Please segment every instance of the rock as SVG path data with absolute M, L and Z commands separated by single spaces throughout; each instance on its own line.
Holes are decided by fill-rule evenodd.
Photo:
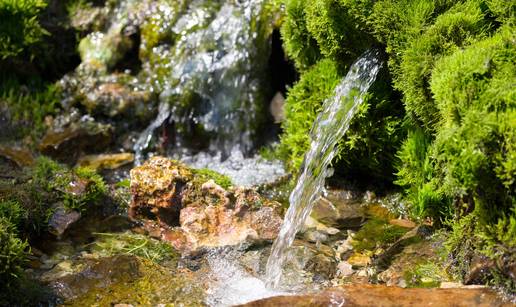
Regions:
M 144 227 L 149 231 L 172 243 L 174 247 L 182 251 L 191 252 L 206 247 L 215 247 L 274 240 L 283 221 L 277 211 L 280 207 L 279 203 L 265 200 L 254 189 L 238 188 L 231 188 L 227 191 L 212 180 L 203 180 L 199 177 L 194 176 L 192 172 L 181 163 L 162 157 L 153 157 L 142 166 L 134 168 L 131 172 L 131 192 L 133 196 L 128 215 L 134 220 L 145 220 Z
M 383 270 L 387 268 L 390 264 L 394 256 L 400 253 L 407 246 L 418 242 L 422 240 L 432 231 L 428 226 L 422 225 L 413 229 L 405 234 L 399 239 L 385 250 L 382 254 L 377 257 L 374 264 Z
M 69 210 L 65 209 L 61 203 L 54 211 L 48 222 L 49 232 L 59 237 L 73 224 L 78 221 L 81 217 L 81 213 L 77 211 L 73 210 Z
M 130 153 L 118 153 L 116 154 L 111 154 L 89 155 L 80 157 L 77 163 L 78 166 L 84 167 L 88 167 L 92 168 L 96 170 L 103 169 L 108 169 L 112 170 L 133 162 L 134 160 L 134 154 Z
M 136 220 L 141 219 L 151 219 L 156 218 L 161 225 L 168 226 L 179 226 L 179 214 L 182 207 L 181 200 L 183 190 L 188 182 L 192 179 L 192 174 L 188 168 L 181 163 L 176 161 L 161 157 L 154 157 L 141 166 L 132 169 L 130 173 L 132 201 L 129 210 L 129 217 Z
M 480 256 L 476 255 L 471 261 L 469 268 L 469 270 L 464 277 L 464 284 L 468 285 L 477 284 L 484 284 L 488 280 L 492 273 L 495 268 L 495 262 L 484 256 Z
M 362 253 L 358 253 L 356 252 L 347 259 L 347 262 L 353 266 L 356 267 L 364 267 L 370 264 L 371 264 L 371 258 L 369 255 Z
M 411 229 L 417 226 L 415 223 L 409 220 L 403 219 L 391 219 L 390 221 L 389 219 L 389 224 L 402 227 Z
M 403 307 L 416 306 L 447 306 L 468 307 L 472 306 L 483 307 L 493 307 L 512 306 L 512 303 L 506 303 L 492 291 L 485 289 L 405 289 L 397 287 L 389 287 L 377 285 L 358 285 L 352 284 L 329 289 L 322 292 L 310 294 L 286 296 L 278 296 L 264 299 L 248 303 L 240 306 L 254 307 L 283 306 L 312 306 L 316 307 L 337 306 L 382 306 L 386 307 L 391 306 Z
M 285 99 L 281 93 L 282 92 L 277 92 L 270 102 L 270 112 L 274 119 L 274 123 L 281 123 L 285 118 L 285 112 L 284 107 L 285 103 Z
M 13 162 L 20 167 L 31 166 L 35 163 L 34 157 L 31 151 L 27 149 L 23 148 L 19 148 L 12 146 L 8 146 L 0 145 L 0 156 L 4 157 Z
M 78 89 L 79 93 L 83 98 L 81 102 L 87 109 L 91 113 L 98 113 L 112 117 L 125 114 L 126 115 L 139 115 L 148 110 L 151 99 L 153 98 L 150 92 L 132 87 L 128 84 L 121 83 L 120 78 L 114 78 L 112 82 L 107 81 L 104 83 L 96 84 L 90 87 L 86 84 L 86 86 Z
M 354 270 L 352 269 L 352 265 L 346 261 L 341 261 L 337 266 L 337 276 L 343 278 L 350 276 L 354 273 Z
M 333 278 L 335 274 L 337 265 L 335 259 L 327 256 L 323 254 L 316 254 L 314 257 L 310 258 L 305 266 L 304 270 L 311 272 L 316 276 L 312 277 L 316 280 L 328 280 Z
M 307 241 L 312 242 L 326 242 L 329 238 L 330 235 L 334 235 L 340 232 L 337 228 L 329 227 L 317 221 L 313 218 L 310 215 L 306 220 L 300 232 Z
M 316 204 L 312 212 L 312 216 L 317 220 L 327 225 L 342 228 L 356 228 L 362 225 L 366 218 L 364 210 L 364 201 L 357 195 L 348 191 L 329 191 L 327 198 L 321 197 Z
M 77 113 L 72 113 L 69 118 L 63 119 L 55 119 L 53 125 L 46 133 L 39 144 L 39 148 L 42 153 L 53 157 L 59 160 L 67 162 L 74 162 L 79 153 L 84 152 L 97 151 L 105 148 L 111 143 L 112 129 L 111 125 L 98 123 L 88 116 L 79 117 Z
M 163 303 L 174 304 L 180 302 L 188 306 L 200 306 L 204 298 L 202 292 L 194 282 L 186 279 L 184 274 L 180 275 L 171 270 L 153 263 L 149 260 L 127 255 L 84 260 L 83 268 L 80 272 L 63 276 L 51 281 L 49 285 L 55 295 L 64 301 L 65 305 L 86 306 L 98 305 L 103 306 L 110 306 L 121 303 L 129 303 L 141 306 L 155 306 Z

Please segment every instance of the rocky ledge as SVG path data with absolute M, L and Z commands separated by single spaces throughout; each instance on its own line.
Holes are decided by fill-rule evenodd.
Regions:
M 279 212 L 280 204 L 263 198 L 253 189 L 234 187 L 224 188 L 206 175 L 197 173 L 179 162 L 162 157 L 153 157 L 144 164 L 131 170 L 131 187 L 132 199 L 129 211 L 129 217 L 135 221 L 141 222 L 142 228 L 152 236 L 157 237 L 169 242 L 177 249 L 183 252 L 192 252 L 204 248 L 257 243 L 275 239 L 282 222 Z
M 289 296 L 280 296 L 263 299 L 242 305 L 248 307 L 297 306 L 309 306 L 313 307 L 322 306 L 380 306 L 384 307 L 391 306 L 403 307 L 408 306 L 455 306 L 459 307 L 482 306 L 488 307 L 503 306 L 515 306 L 509 303 L 505 303 L 493 292 L 484 288 L 478 288 L 466 289 L 462 288 L 450 289 L 427 289 L 421 288 L 405 289 L 397 287 L 391 287 L 376 285 L 361 285 L 353 284 L 329 289 L 319 293 Z

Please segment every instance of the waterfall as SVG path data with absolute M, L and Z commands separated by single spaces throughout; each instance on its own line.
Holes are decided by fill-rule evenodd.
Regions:
M 331 171 L 328 167 L 336 154 L 336 145 L 349 128 L 351 122 L 371 85 L 374 81 L 381 67 L 377 50 L 370 50 L 365 53 L 353 64 L 345 77 L 336 88 L 332 97 L 324 101 L 322 110 L 315 121 L 311 131 L 311 147 L 305 155 L 301 174 L 298 179 L 297 184 L 289 197 L 290 206 L 287 212 L 278 237 L 273 245 L 271 254 L 267 262 L 266 273 L 267 282 L 269 287 L 278 287 L 281 279 L 283 265 L 287 257 L 287 251 L 293 242 L 296 234 L 299 230 L 310 213 L 315 201 L 319 196 L 324 187 L 325 178 L 329 176 Z
M 160 107 L 158 118 L 143 132 L 134 148 L 138 157 L 142 159 L 142 153 L 148 146 L 155 130 L 170 117 L 170 121 L 175 123 L 177 133 L 174 148 L 183 149 L 191 139 L 193 130 L 201 130 L 210 137 L 204 141 L 211 152 L 220 152 L 226 157 L 235 147 L 246 155 L 254 148 L 253 140 L 255 132 L 261 120 L 260 115 L 263 102 L 263 70 L 267 63 L 268 41 L 266 37 L 269 30 L 263 30 L 269 21 L 262 18 L 265 0 L 245 0 L 224 2 L 198 1 L 189 2 L 187 9 L 178 16 L 177 20 L 171 21 L 170 30 L 174 35 L 173 43 L 161 44 L 151 49 L 152 61 L 143 61 L 145 83 L 150 85 L 154 92 L 160 93 L 160 102 L 172 104 L 172 108 L 167 111 Z

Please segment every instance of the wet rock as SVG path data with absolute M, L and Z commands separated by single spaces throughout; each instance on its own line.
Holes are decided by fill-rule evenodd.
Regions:
M 110 125 L 97 123 L 91 117 L 87 116 L 80 117 L 78 113 L 72 113 L 66 118 L 59 118 L 54 121 L 53 125 L 46 133 L 39 144 L 39 148 L 41 152 L 62 161 L 69 162 L 74 162 L 80 152 L 85 152 L 98 151 L 107 147 L 111 142 L 112 129 Z
M 369 255 L 365 253 L 358 253 L 356 252 L 350 256 L 347 260 L 348 263 L 355 267 L 363 267 L 367 266 L 372 263 L 371 259 L 371 255 Z
M 492 260 L 484 256 L 475 256 L 471 261 L 468 273 L 464 277 L 464 284 L 468 285 L 477 284 L 484 284 L 491 276 L 492 272 L 495 267 L 495 262 Z
M 155 234 L 160 233 L 162 239 L 169 241 L 178 249 L 185 251 L 193 251 L 203 247 L 214 247 L 247 243 L 255 243 L 276 238 L 282 221 L 276 210 L 281 206 L 277 203 L 265 200 L 253 189 L 237 188 L 224 189 L 212 180 L 204 180 L 199 176 L 194 176 L 192 172 L 181 163 L 162 157 L 154 157 L 141 166 L 131 170 L 131 192 L 133 197 L 129 211 L 129 216 L 133 219 L 146 221 L 144 227 Z M 157 221 L 157 225 L 153 225 L 153 221 Z
M 30 150 L 24 148 L 20 148 L 12 146 L 0 145 L 0 156 L 4 157 L 13 162 L 20 167 L 31 166 L 35 163 L 34 156 Z
M 363 224 L 366 218 L 366 215 L 364 211 L 364 202 L 361 198 L 349 191 L 330 191 L 327 198 L 321 197 L 315 205 L 311 215 L 317 220 L 327 225 L 342 228 L 356 228 Z
M 65 209 L 61 203 L 54 211 L 48 222 L 49 232 L 50 232 L 58 237 L 61 237 L 67 229 L 81 218 L 81 213 L 75 210 L 69 210 Z
M 62 299 L 65 303 L 77 306 L 89 306 L 93 305 L 108 306 L 119 304 L 134 304 L 140 306 L 144 305 L 173 304 L 180 302 L 189 306 L 202 306 L 203 294 L 192 282 L 164 267 L 155 264 L 150 261 L 132 256 L 120 255 L 118 256 L 87 260 L 82 271 L 55 279 L 49 285 L 56 295 Z
M 395 306 L 399 307 L 410 306 L 462 306 L 466 307 L 475 306 L 481 307 L 502 306 L 512 306 L 512 304 L 503 302 L 494 292 L 486 289 L 405 289 L 397 287 L 390 287 L 375 285 L 345 285 L 343 286 L 329 289 L 322 292 L 311 294 L 287 296 L 279 296 L 260 300 L 242 305 L 241 306 L 255 307 L 282 306 L 347 306 Z
M 176 161 L 161 157 L 154 157 L 141 166 L 132 169 L 130 173 L 132 201 L 129 211 L 130 218 L 135 219 L 157 219 L 163 226 L 179 226 L 179 213 L 182 207 L 181 200 L 184 187 L 192 178 L 192 174 L 188 168 L 182 164 Z
M 343 278 L 351 276 L 354 272 L 354 271 L 351 264 L 345 261 L 341 261 L 337 266 L 337 276 Z
M 115 154 L 109 154 L 89 155 L 80 157 L 77 163 L 78 166 L 84 167 L 88 167 L 92 168 L 96 170 L 103 169 L 107 169 L 111 170 L 116 169 L 122 166 L 134 162 L 134 154 L 130 153 L 117 153 Z
M 425 239 L 425 238 L 431 231 L 428 226 L 423 225 L 413 229 L 405 234 L 399 239 L 391 245 L 384 251 L 375 259 L 374 264 L 381 269 L 387 268 L 390 264 L 392 260 L 395 255 L 399 254 L 405 247 L 415 243 L 417 243 Z
M 314 280 L 329 280 L 333 278 L 335 274 L 336 270 L 337 264 L 334 258 L 322 254 L 318 254 L 313 257 L 309 259 L 304 269 L 314 274 Z
M 125 84 L 121 81 L 124 77 L 113 77 L 113 81 L 101 82 L 88 87 L 88 84 L 82 84 L 77 94 L 82 96 L 81 104 L 85 106 L 90 113 L 98 113 L 112 117 L 120 115 L 135 115 L 140 117 L 146 112 L 152 114 L 149 105 L 153 97 L 150 91 L 140 90 L 136 87 L 133 87 L 129 84 Z M 124 78 L 130 78 L 129 75 Z
M 437 262 L 438 258 L 436 254 L 434 244 L 441 245 L 431 241 L 427 240 L 409 245 L 403 248 L 401 252 L 394 256 L 387 268 L 383 267 L 383 271 L 378 274 L 377 277 L 380 282 L 384 283 L 388 286 L 407 286 L 407 281 L 405 280 L 407 276 L 414 275 L 410 272 L 416 269 L 420 264 L 429 263 L 433 261 Z M 408 281 L 414 284 L 419 282 L 417 281 Z M 382 270 L 381 266 L 379 270 Z
M 307 241 L 312 242 L 325 242 L 329 240 L 329 236 L 335 235 L 340 232 L 337 228 L 329 227 L 317 221 L 310 216 L 309 216 L 305 222 L 300 232 Z

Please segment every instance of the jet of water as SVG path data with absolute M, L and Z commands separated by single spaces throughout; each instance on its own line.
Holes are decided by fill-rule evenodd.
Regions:
M 305 155 L 301 174 L 298 179 L 297 184 L 289 197 L 290 204 L 278 237 L 273 245 L 271 254 L 268 260 L 266 270 L 267 286 L 274 288 L 279 286 L 282 273 L 282 269 L 287 257 L 287 251 L 293 242 L 296 235 L 310 213 L 315 202 L 324 187 L 325 178 L 329 176 L 331 171 L 328 167 L 336 154 L 336 145 L 349 128 L 351 121 L 357 112 L 368 90 L 374 81 L 381 67 L 381 63 L 379 59 L 379 50 L 369 50 L 362 55 L 351 67 L 346 76 L 336 88 L 333 96 L 323 102 L 323 109 L 318 116 L 311 130 L 311 147 Z

